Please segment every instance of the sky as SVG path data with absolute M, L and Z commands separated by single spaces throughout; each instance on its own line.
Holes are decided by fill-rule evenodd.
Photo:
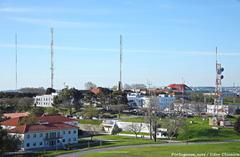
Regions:
M 18 37 L 18 88 L 27 87 L 50 87 L 50 45 L 51 39 L 50 28 L 54 27 L 54 88 L 59 89 L 64 88 L 64 83 L 71 87 L 84 88 L 84 83 L 90 81 L 95 83 L 99 86 L 110 87 L 117 84 L 119 77 L 119 35 L 123 35 L 123 84 L 144 83 L 151 82 L 152 86 L 165 86 L 172 83 L 185 83 L 190 86 L 215 86 L 215 49 L 217 45 L 219 54 L 218 60 L 225 69 L 224 73 L 223 86 L 240 86 L 240 1 L 236 0 L 115 0 L 43 0 L 39 1 L 31 0 L 0 0 L 0 90 L 15 89 L 15 33 Z

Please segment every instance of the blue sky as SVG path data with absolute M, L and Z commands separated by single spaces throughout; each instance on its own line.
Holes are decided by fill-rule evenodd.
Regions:
M 31 0 L 0 0 L 0 65 L 1 69 L 0 90 L 15 89 L 15 62 L 14 36 L 17 31 L 18 36 L 19 56 L 18 87 L 48 87 L 50 83 L 50 27 L 54 27 L 55 35 L 55 88 L 62 88 L 65 81 L 70 87 L 83 88 L 85 82 L 91 81 L 100 86 L 111 87 L 117 83 L 119 76 L 119 66 L 118 62 L 119 50 L 119 35 L 123 34 L 123 83 L 146 83 L 148 79 L 155 86 L 164 86 L 171 83 L 181 83 L 183 79 L 189 86 L 213 86 L 215 82 L 215 47 L 218 46 L 220 56 L 219 60 L 225 68 L 223 86 L 240 85 L 239 61 L 240 57 L 240 1 L 236 0 L 116 0 L 50 0 L 35 1 Z

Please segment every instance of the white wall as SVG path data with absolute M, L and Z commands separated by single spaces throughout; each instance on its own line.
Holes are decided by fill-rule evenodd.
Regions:
M 42 148 L 46 147 L 50 147 L 52 146 L 49 146 L 50 142 L 50 140 L 46 140 L 46 135 L 48 132 L 48 139 L 50 139 L 50 133 L 54 133 L 55 132 L 57 137 L 60 137 L 58 138 L 52 138 L 52 142 L 53 141 L 57 142 L 57 146 L 61 146 L 61 145 L 63 146 L 67 144 L 71 144 L 79 142 L 78 141 L 78 129 L 73 128 L 75 129 L 60 130 L 56 131 L 40 132 L 25 133 L 24 136 L 23 148 L 24 150 L 31 149 Z M 57 147 L 54 145 L 54 146 L 51 147 Z M 69 133 L 70 130 L 70 135 Z M 60 134 L 57 133 L 59 132 Z M 75 134 L 74 132 L 75 130 Z

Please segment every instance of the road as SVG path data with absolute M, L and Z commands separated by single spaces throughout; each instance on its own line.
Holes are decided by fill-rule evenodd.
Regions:
M 93 153 L 106 152 L 104 151 L 116 150 L 128 148 L 136 148 L 147 147 L 164 146 L 168 146 L 181 145 L 185 145 L 202 144 L 216 144 L 232 142 L 240 142 L 239 140 L 230 140 L 232 141 L 216 142 L 193 142 L 185 143 L 181 142 L 177 143 L 170 143 L 154 144 L 149 144 L 133 145 L 121 146 L 111 147 L 95 149 L 81 150 L 78 152 L 71 153 L 62 155 L 58 155 L 57 157 L 78 157 L 82 155 Z

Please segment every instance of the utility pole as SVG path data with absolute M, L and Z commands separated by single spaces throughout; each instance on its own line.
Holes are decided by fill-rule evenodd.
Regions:
M 120 78 L 118 86 L 118 90 L 121 91 L 122 91 L 122 35 L 120 35 Z
M 15 35 L 15 88 L 17 91 L 18 87 L 18 45 L 17 47 L 18 42 L 17 37 L 17 32 Z
M 53 40 L 54 35 L 53 37 L 54 33 L 54 29 L 52 27 L 51 30 L 51 69 L 50 67 L 51 71 L 51 88 L 54 88 L 54 59 L 53 61 L 54 55 L 54 50 L 53 48 L 54 44 L 54 40 L 53 42 L 54 38 Z

